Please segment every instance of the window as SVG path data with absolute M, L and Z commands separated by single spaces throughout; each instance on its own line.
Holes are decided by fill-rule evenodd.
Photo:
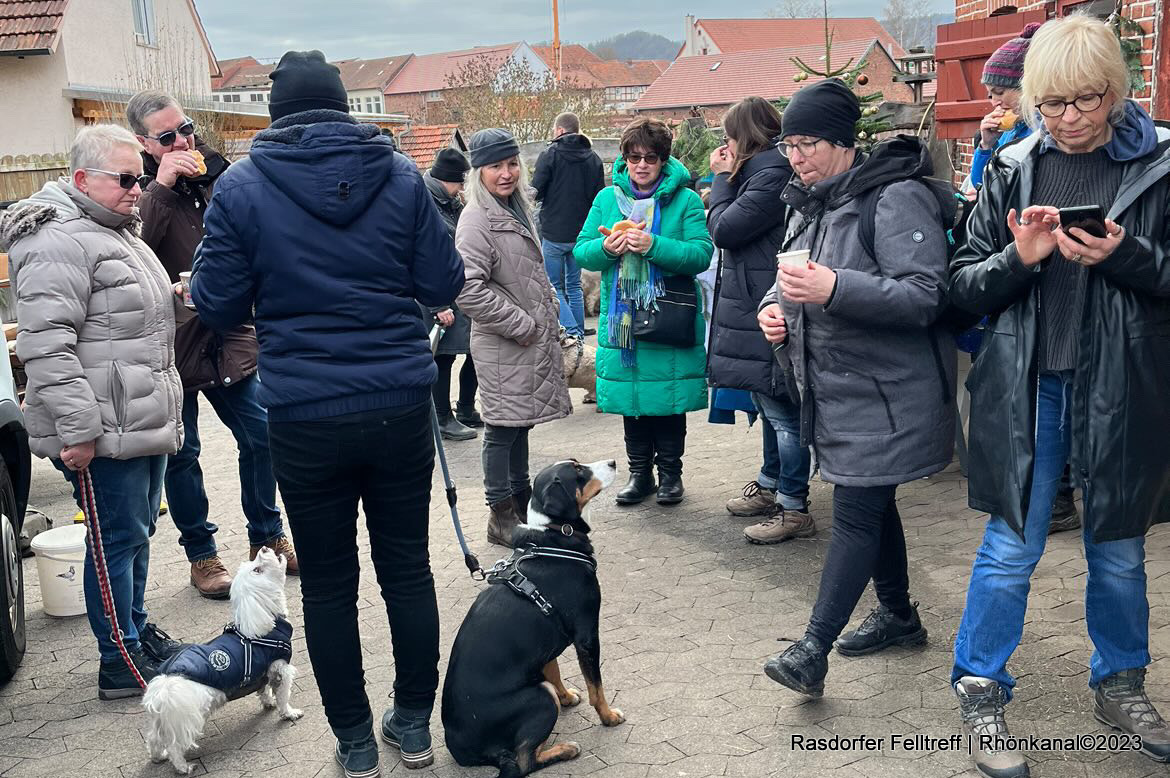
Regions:
M 219 102 L 221 98 L 222 97 L 218 94 L 213 94 L 211 99 L 215 102 Z
M 434 90 L 426 92 L 426 101 L 442 101 L 443 99 L 442 95 L 440 90 Z
M 249 97 L 251 102 L 264 102 L 264 95 L 261 93 L 252 93 Z
M 233 102 L 237 103 L 241 102 L 241 95 L 237 93 L 235 94 L 224 95 L 224 102 Z
M 131 0 L 135 31 L 135 39 L 138 44 L 152 46 L 157 45 L 153 0 Z

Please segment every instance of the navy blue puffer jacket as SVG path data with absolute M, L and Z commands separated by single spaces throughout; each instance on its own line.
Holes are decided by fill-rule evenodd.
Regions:
M 221 177 L 205 218 L 206 234 L 192 275 L 192 296 L 201 319 L 213 329 L 227 330 L 254 318 L 260 345 L 260 399 L 274 422 L 308 420 L 425 402 L 437 374 L 417 301 L 427 306 L 451 305 L 464 283 L 463 263 L 416 167 L 371 125 L 360 124 L 341 111 L 313 111 L 287 116 L 257 135 L 247 159 L 233 165 Z

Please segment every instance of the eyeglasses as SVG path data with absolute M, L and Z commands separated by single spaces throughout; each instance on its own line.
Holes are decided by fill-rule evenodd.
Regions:
M 181 125 L 175 129 L 162 133 L 158 136 L 143 136 L 157 142 L 162 146 L 170 147 L 176 142 L 178 134 L 184 137 L 191 137 L 195 132 L 195 127 L 194 122 L 188 119 Z
M 644 161 L 650 165 L 655 165 L 662 159 L 659 155 L 654 153 L 643 155 L 632 153 L 624 154 L 624 158 L 628 165 L 635 165 Z
M 802 140 L 795 143 L 788 143 L 781 141 L 777 142 L 776 146 L 783 157 L 788 158 L 794 148 L 798 150 L 803 157 L 809 157 L 814 155 L 817 149 L 817 145 L 826 139 L 820 138 L 810 140 Z
M 146 175 L 137 175 L 130 173 L 120 173 L 101 169 L 89 168 L 84 168 L 88 172 L 92 172 L 104 174 L 118 179 L 119 186 L 126 190 L 130 190 L 137 184 L 144 189 L 151 181 L 150 177 Z
M 1101 106 L 1106 91 L 1101 93 L 1092 93 L 1078 96 L 1070 101 L 1057 99 L 1045 100 L 1037 106 L 1042 115 L 1049 118 L 1058 118 L 1064 115 L 1068 106 L 1072 105 L 1082 114 L 1092 112 Z

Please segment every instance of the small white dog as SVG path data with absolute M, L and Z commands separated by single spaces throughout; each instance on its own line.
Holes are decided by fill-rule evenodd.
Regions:
M 285 593 L 286 559 L 264 546 L 253 561 L 242 563 L 231 585 L 230 598 L 234 623 L 225 628 L 224 633 L 210 643 L 186 646 L 159 667 L 159 675 L 149 682 L 142 703 L 150 718 L 146 738 L 151 759 L 157 763 L 169 760 L 179 774 L 189 774 L 193 768 L 184 758 L 202 734 L 208 716 L 226 702 L 259 691 L 261 705 L 268 709 L 276 708 L 283 720 L 296 721 L 304 712 L 289 705 L 296 670 L 290 663 L 292 627 L 285 617 L 288 611 Z

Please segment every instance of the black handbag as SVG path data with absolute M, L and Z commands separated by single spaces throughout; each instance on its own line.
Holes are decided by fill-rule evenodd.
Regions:
M 656 299 L 657 310 L 634 310 L 633 339 L 687 349 L 696 345 L 696 318 L 698 302 L 694 277 L 686 275 L 667 275 L 663 277 L 664 293 Z

